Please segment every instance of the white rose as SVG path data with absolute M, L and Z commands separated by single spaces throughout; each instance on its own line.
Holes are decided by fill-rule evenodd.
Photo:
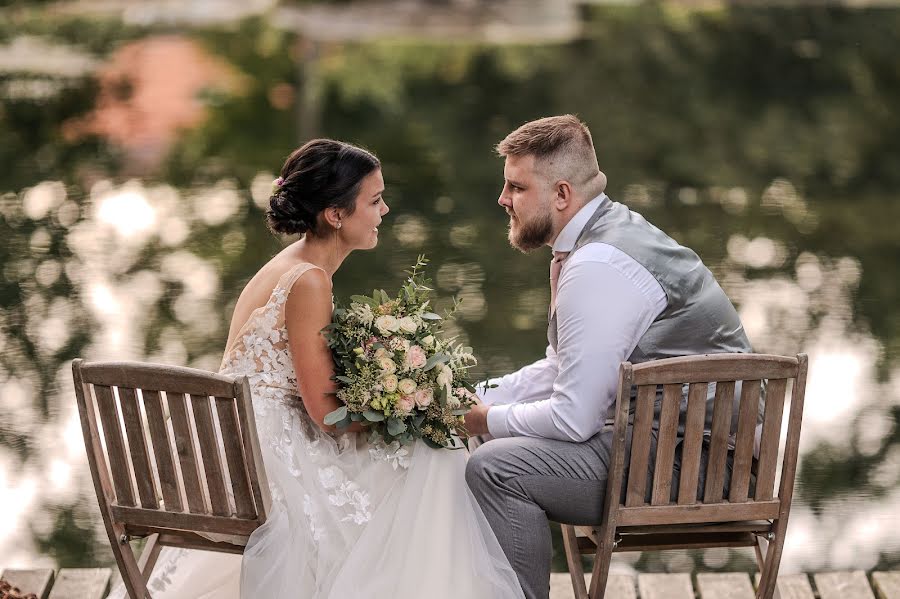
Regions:
M 431 347 L 434 343 L 435 339 L 432 335 L 428 335 L 421 340 L 422 344 L 426 347 Z
M 418 327 L 416 321 L 411 317 L 407 316 L 399 319 L 399 326 L 400 330 L 406 333 L 415 333 Z
M 461 401 L 455 396 L 452 395 L 447 398 L 447 406 L 452 409 L 458 409 L 461 405 Z
M 387 356 L 389 352 L 388 351 L 388 350 L 383 347 L 379 347 L 379 348 L 375 350 L 374 357 L 377 361 L 378 360 Z
M 392 359 L 387 357 L 383 357 L 379 359 L 378 358 L 377 363 L 380 369 L 386 374 L 390 374 L 395 373 L 397 369 L 396 365 Z
M 412 395 L 416 390 L 417 386 L 415 381 L 409 378 L 405 378 L 400 380 L 398 384 L 398 389 L 401 394 L 406 395 Z
M 453 375 L 452 370 L 446 365 L 441 365 L 439 374 L 436 379 L 437 384 L 442 387 L 447 387 L 451 384 Z
M 396 375 L 390 374 L 382 378 L 382 383 L 383 389 L 389 393 L 392 393 L 397 390 L 398 384 L 398 379 Z
M 398 329 L 398 321 L 394 316 L 388 315 L 383 315 L 375 318 L 375 326 L 384 336 L 394 332 Z

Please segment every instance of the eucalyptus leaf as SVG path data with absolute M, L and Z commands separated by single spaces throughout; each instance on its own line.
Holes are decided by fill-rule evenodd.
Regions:
M 365 419 L 371 422 L 380 422 L 386 420 L 383 412 L 371 410 L 367 410 L 362 413 Z
M 401 420 L 398 418 L 392 417 L 387 420 L 387 430 L 390 435 L 395 436 L 399 435 L 407 430 L 407 425 Z
M 426 320 L 443 320 L 443 318 L 439 315 L 432 312 L 426 312 L 421 315 L 422 318 Z
M 329 413 L 323 420 L 324 424 L 330 426 L 334 425 L 343 420 L 347 417 L 348 413 L 348 409 L 346 405 L 344 405 Z
M 378 303 L 377 301 L 370 297 L 362 295 L 351 295 L 351 301 L 357 303 L 368 305 L 371 307 L 377 307 Z
M 432 369 L 439 364 L 442 364 L 449 361 L 450 357 L 448 355 L 440 353 L 436 353 L 429 358 L 428 359 L 423 367 L 423 371 L 428 371 Z

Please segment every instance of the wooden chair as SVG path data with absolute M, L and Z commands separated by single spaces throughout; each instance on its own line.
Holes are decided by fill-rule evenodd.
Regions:
M 604 596 L 612 552 L 721 547 L 754 546 L 761 573 L 757 598 L 769 599 L 773 596 L 788 520 L 795 477 L 808 359 L 801 353 L 796 358 L 757 354 L 719 354 L 666 359 L 640 364 L 622 363 L 619 374 L 612 460 L 604 503 L 604 522 L 597 527 L 562 526 L 563 540 L 576 599 L 597 599 Z M 702 499 L 697 499 L 709 383 L 716 383 Z M 689 384 L 679 480 L 676 493 L 672 477 L 684 384 Z M 793 382 L 780 482 L 777 494 L 774 489 L 787 384 L 791 378 Z M 742 381 L 734 440 L 732 477 L 727 497 L 724 492 L 736 381 Z M 627 481 L 623 471 L 632 385 L 637 387 Z M 753 456 L 762 381 L 767 381 L 758 462 Z M 595 557 L 590 589 L 586 588 L 580 554 L 593 553 Z M 652 428 L 659 428 L 652 481 L 648 492 Z M 662 386 L 662 405 L 654 417 L 658 386 Z M 755 487 L 751 495 L 751 473 L 755 473 Z
M 193 369 L 132 362 L 85 362 L 77 358 L 73 363 L 73 377 L 89 464 L 105 527 L 129 597 L 136 599 L 150 598 L 146 584 L 162 545 L 236 553 L 242 553 L 249 535 L 265 521 L 270 508 L 270 496 L 260 451 L 247 378 L 236 379 Z M 139 562 L 129 542 L 147 537 Z M 219 535 L 215 541 L 199 533 Z

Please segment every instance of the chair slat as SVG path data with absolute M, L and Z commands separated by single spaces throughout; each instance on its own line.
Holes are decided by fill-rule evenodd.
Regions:
M 243 520 L 227 516 L 221 516 L 206 514 L 176 513 L 140 508 L 114 507 L 110 509 L 114 517 L 121 521 L 128 522 L 128 531 L 145 532 L 149 526 L 156 530 L 163 529 L 172 529 L 168 532 L 186 531 L 193 531 L 224 534 L 229 535 L 250 535 L 258 526 L 257 522 L 250 520 Z
M 660 416 L 659 433 L 653 483 L 652 505 L 668 505 L 671 500 L 671 485 L 678 428 L 679 411 L 682 397 L 682 384 L 677 384 L 664 385 L 662 405 Z
M 688 383 L 710 381 L 743 380 L 756 378 L 775 379 L 793 377 L 798 363 L 797 358 L 762 354 L 721 354 L 719 355 L 687 356 L 644 362 L 633 367 L 634 379 L 633 384 L 640 386 L 650 384 Z
M 125 387 L 118 387 L 118 393 L 129 446 L 134 475 L 141 506 L 155 509 L 159 507 L 153 476 L 151 469 L 149 453 L 145 438 L 144 431 L 137 394 L 134 389 Z
M 770 519 L 778 517 L 780 505 L 779 500 L 774 499 L 766 501 L 759 501 L 736 504 L 723 503 L 712 505 L 685 505 L 620 507 L 617 513 L 617 526 L 638 526 L 663 524 L 667 525 L 676 524 L 727 522 Z
M 106 362 L 84 363 L 82 367 L 83 380 L 91 384 L 119 387 L 125 387 L 191 394 L 201 394 L 208 393 L 215 396 L 229 396 L 234 391 L 233 382 L 229 377 L 196 369 L 167 365 L 124 361 L 120 362 Z
M 247 518 L 255 517 L 256 513 L 250 488 L 249 475 L 242 443 L 237 411 L 234 399 L 217 397 L 216 404 L 218 418 L 234 497 L 236 514 L 240 517 Z
M 678 499 L 678 505 L 688 505 L 696 503 L 698 486 L 702 446 L 708 383 L 692 383 L 689 387 L 687 415 L 686 413 L 684 438 L 682 444 L 682 453 Z
M 207 488 L 213 513 L 217 515 L 230 515 L 231 511 L 228 502 L 225 487 L 224 474 L 218 450 L 218 444 L 212 414 L 210 398 L 202 395 L 191 395 L 191 403 L 203 462 Z
M 116 493 L 116 500 L 120 505 L 129 506 L 136 506 L 135 499 L 130 477 L 130 471 L 116 405 L 115 399 L 111 388 L 103 385 L 95 385 L 94 390 L 101 419 L 111 473 Z
M 649 471 L 649 457 L 651 441 L 654 405 L 656 394 L 656 385 L 645 385 L 638 388 L 634 421 L 632 433 L 631 455 L 626 500 L 626 505 L 631 507 L 645 504 L 646 487 Z
M 270 510 L 271 498 L 267 477 L 260 450 L 254 411 L 253 412 L 251 393 L 248 379 L 244 377 L 236 381 L 234 392 L 239 421 L 241 425 L 244 452 L 257 514 L 257 521 L 261 524 L 265 521 Z
M 162 494 L 166 509 L 172 511 L 181 511 L 183 508 L 180 494 L 179 485 L 167 429 L 161 395 L 158 391 L 150 390 L 141 390 L 147 417 Z
M 770 379 L 767 385 L 764 417 L 759 456 L 755 500 L 767 500 L 774 497 L 774 488 L 783 411 L 787 379 Z
M 757 379 L 743 381 L 740 401 L 738 427 L 736 436 L 733 469 L 729 499 L 731 503 L 747 501 L 752 463 L 755 429 L 757 424 L 760 394 L 761 390 L 761 381 Z
M 196 514 L 206 513 L 206 509 L 201 488 L 197 456 L 195 451 L 192 431 L 187 411 L 185 395 L 178 393 L 166 393 L 174 432 L 176 450 L 181 468 L 181 473 L 189 511 Z
M 724 480 L 727 468 L 726 464 L 735 385 L 735 381 L 718 381 L 716 386 L 710 444 L 706 473 L 706 482 L 703 503 L 720 503 L 723 499 Z

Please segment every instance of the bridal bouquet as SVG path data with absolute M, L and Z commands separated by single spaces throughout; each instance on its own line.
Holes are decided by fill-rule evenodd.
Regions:
M 476 402 L 475 389 L 468 380 L 468 369 L 476 363 L 470 349 L 442 336 L 443 318 L 429 309 L 431 289 L 421 270 L 428 262 L 421 255 L 405 283 L 394 298 L 382 290 L 375 290 L 371 296 L 353 295 L 349 307 L 336 306 L 331 324 L 323 330 L 336 365 L 337 397 L 344 405 L 327 415 L 323 422 L 341 428 L 358 421 L 371 430 L 371 442 L 382 438 L 387 444 L 396 441 L 407 445 L 419 437 L 433 447 L 457 448 L 461 446 L 459 435 L 464 415 Z M 459 304 L 455 301 L 453 308 L 445 317 L 450 318 Z

